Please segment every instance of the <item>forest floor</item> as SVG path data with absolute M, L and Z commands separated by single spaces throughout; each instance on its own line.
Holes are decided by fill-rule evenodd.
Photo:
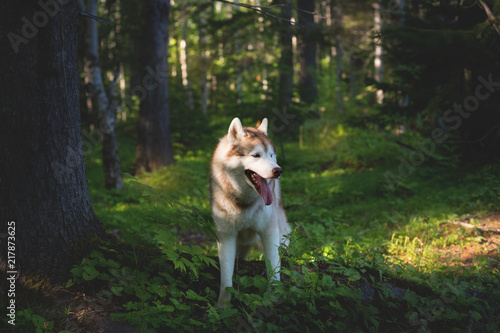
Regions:
M 114 302 L 108 298 L 101 297 L 99 292 L 92 290 L 75 290 L 58 285 L 51 288 L 44 288 L 43 292 L 45 296 L 43 302 L 33 305 L 44 309 L 44 314 L 50 314 L 51 319 L 60 321 L 57 326 L 61 329 L 71 332 L 118 333 L 131 333 L 140 331 L 137 327 L 111 317 L 115 312 L 123 310 L 122 304 Z M 488 258 L 497 263 L 496 269 L 500 260 L 500 234 L 498 230 L 500 226 L 500 213 L 493 213 L 474 217 L 475 224 L 483 229 L 481 242 L 467 246 L 453 245 L 438 250 L 439 260 L 445 265 L 449 265 L 464 270 L 476 264 L 478 260 Z M 397 279 L 393 277 L 387 282 L 385 287 L 398 297 L 403 297 L 407 292 L 412 291 L 421 296 L 438 296 L 429 288 L 401 279 Z M 216 240 L 196 231 L 182 235 L 180 242 L 198 245 L 202 248 Z M 264 274 L 266 268 L 261 260 L 239 262 L 239 270 L 250 276 Z M 357 287 L 362 291 L 362 298 L 367 299 L 373 298 L 375 290 L 367 281 L 377 272 L 370 271 L 363 274 L 362 283 L 358 283 Z M 455 235 L 458 228 L 464 228 L 460 223 L 469 223 L 471 218 L 465 218 L 458 222 L 452 221 L 444 226 L 444 234 Z M 500 309 L 500 299 L 490 299 L 484 295 L 475 295 L 479 300 L 483 296 L 487 302 L 496 301 L 496 307 Z M 330 269 L 326 263 L 318 266 L 321 274 L 328 274 Z M 473 319 L 471 319 L 468 331 L 490 331 L 475 327 Z M 466 226 L 466 234 L 472 235 L 478 230 Z M 405 317 L 405 309 L 399 314 L 393 313 L 394 317 Z M 217 280 L 215 279 L 210 287 L 217 291 Z M 217 270 L 211 268 L 209 274 L 218 274 Z M 31 327 L 21 331 L 31 332 Z M 373 299 L 368 302 L 372 304 L 378 301 Z M 44 324 L 51 322 L 47 319 L 43 319 Z M 48 332 L 53 331 L 49 329 L 44 331 Z M 53 314 L 59 314 L 56 318 Z M 60 315 L 64 313 L 68 315 Z
M 386 170 L 397 172 L 399 149 L 377 137 L 359 135 L 338 140 L 332 146 L 303 150 L 295 144 L 287 144 L 287 161 L 279 162 L 284 171 L 281 181 L 288 219 L 294 231 L 290 246 L 283 257 L 282 282 L 268 289 L 265 263 L 259 251 L 252 251 L 249 261 L 237 263 L 232 305 L 224 310 L 214 307 L 219 288 L 217 249 L 211 220 L 207 185 L 210 150 L 183 153 L 172 167 L 135 178 L 128 176 L 124 191 L 104 190 L 101 162 L 98 150 L 87 157 L 87 172 L 94 209 L 109 234 L 104 241 L 99 241 L 89 257 L 73 269 L 69 283 L 50 287 L 37 287 L 36 298 L 30 290 L 20 302 L 16 332 L 78 332 L 271 331 L 328 331 L 413 332 L 444 331 L 492 332 L 500 330 L 500 218 L 498 165 L 462 166 L 450 160 L 432 160 L 416 169 L 404 182 L 391 189 L 387 186 Z M 133 159 L 133 142 L 126 141 L 122 143 L 124 170 L 130 169 Z
M 444 247 L 437 250 L 439 258 L 437 260 L 446 266 L 450 266 L 459 268 L 458 274 L 477 264 L 486 258 L 496 263 L 491 267 L 498 270 L 500 261 L 500 212 L 479 216 L 464 218 L 459 221 L 453 221 L 443 226 L 445 235 L 455 235 L 458 228 L 464 228 L 462 224 L 466 223 L 466 236 L 474 236 L 478 231 L 469 225 L 470 219 L 474 219 L 477 226 L 483 229 L 479 232 L 483 237 L 480 242 L 463 246 L 455 245 Z M 137 329 L 123 322 L 118 322 L 108 317 L 116 310 L 115 305 L 106 307 L 97 298 L 90 298 L 73 293 L 72 303 L 75 307 L 73 321 L 69 320 L 67 328 L 87 327 L 89 332 L 118 333 L 137 332 Z M 414 284 L 406 280 L 393 278 L 386 283 L 385 288 L 401 299 L 407 292 L 411 291 L 421 296 L 440 297 L 430 289 L 418 284 Z M 367 300 L 363 304 L 372 304 L 376 307 L 379 300 L 373 299 L 375 290 L 368 281 L 377 272 L 369 271 L 363 274 L 362 283 L 352 286 L 362 291 L 362 299 Z M 239 262 L 239 269 L 249 276 L 265 274 L 265 266 L 261 260 Z M 212 243 L 216 240 L 203 234 L 194 232 L 185 234 L 181 238 L 181 242 L 206 247 L 208 243 Z M 487 295 L 478 293 L 474 296 L 483 300 L 500 309 L 500 298 L 491 298 Z M 472 316 L 465 331 L 491 331 L 476 324 Z M 320 274 L 329 274 L 330 269 L 329 264 L 318 265 Z M 393 313 L 393 317 L 404 318 L 407 311 L 402 309 L 401 313 Z M 215 291 L 219 287 L 215 284 L 211 286 Z M 219 273 L 213 270 L 212 274 Z M 408 259 L 405 263 L 411 263 Z M 387 329 L 393 329 L 390 325 Z
M 447 246 L 438 252 L 440 256 L 439 260 L 446 264 L 465 269 L 478 264 L 478 260 L 482 258 L 490 258 L 494 260 L 500 259 L 499 255 L 500 239 L 500 213 L 493 213 L 482 216 L 477 216 L 473 218 L 465 218 L 448 226 L 448 234 L 456 234 L 456 230 L 465 226 L 467 234 L 471 235 L 479 232 L 483 238 L 480 242 L 462 246 L 459 244 Z M 475 225 L 470 225 L 470 219 L 475 219 Z

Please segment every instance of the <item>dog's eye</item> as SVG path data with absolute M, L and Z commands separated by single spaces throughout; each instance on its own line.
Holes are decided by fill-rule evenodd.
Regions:
M 255 158 L 259 158 L 262 156 L 258 153 L 256 153 L 251 156 Z

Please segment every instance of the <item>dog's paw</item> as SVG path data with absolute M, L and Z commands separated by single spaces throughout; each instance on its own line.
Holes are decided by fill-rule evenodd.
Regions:
M 219 308 L 226 309 L 227 307 L 227 303 L 229 303 L 231 299 L 231 294 L 226 290 L 224 290 L 220 295 L 218 300 L 216 304 Z

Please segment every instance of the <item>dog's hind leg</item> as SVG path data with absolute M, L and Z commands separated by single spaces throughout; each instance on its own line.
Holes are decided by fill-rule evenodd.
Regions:
M 237 257 L 242 260 L 247 260 L 248 257 L 250 253 L 252 246 L 250 245 L 242 245 L 238 244 L 237 249 Z
M 256 242 L 258 239 L 257 233 L 254 230 L 248 229 L 244 230 L 243 230 L 238 233 L 237 244 L 237 256 L 238 258 L 246 261 L 250 253 L 252 247 Z

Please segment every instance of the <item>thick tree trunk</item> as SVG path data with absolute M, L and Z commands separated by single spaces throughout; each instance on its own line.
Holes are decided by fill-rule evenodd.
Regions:
M 57 1 L 54 6 L 43 8 L 36 2 L 0 2 L 0 34 L 8 37 L 1 40 L 2 58 L 0 62 L 0 90 L 2 94 L 0 101 L 1 150 L 2 162 L 0 166 L 0 234 L 7 234 L 7 223 L 14 221 L 15 231 L 15 249 L 7 254 L 6 238 L 0 238 L 0 264 L 5 269 L 27 274 L 36 273 L 51 276 L 67 275 L 70 268 L 82 258 L 82 245 L 92 236 L 103 232 L 101 224 L 95 216 L 89 195 L 84 162 L 84 153 L 94 148 L 91 143 L 83 139 L 80 122 L 78 74 L 76 41 L 77 37 L 78 7 L 77 2 L 71 1 L 62 7 Z M 15 261 L 6 261 L 13 256 Z
M 137 162 L 135 171 L 151 171 L 170 164 L 174 161 L 172 150 L 170 132 L 168 77 L 168 19 L 170 4 L 170 0 L 142 0 L 142 25 L 143 43 L 142 47 L 143 95 L 141 99 L 138 129 Z
M 85 70 L 87 74 L 89 86 L 89 96 L 91 99 L 93 109 L 97 110 L 99 122 L 99 127 L 97 130 L 102 137 L 102 154 L 106 188 L 123 189 L 123 184 L 122 175 L 118 150 L 119 150 L 118 142 L 116 134 L 116 116 L 113 107 L 112 102 L 106 93 L 102 79 L 99 65 L 98 48 L 98 34 L 97 21 L 90 19 L 86 21 L 87 26 L 86 33 L 87 49 L 85 63 Z M 86 12 L 97 17 L 97 0 L 86 0 Z
M 315 5 L 314 0 L 298 0 L 298 23 L 303 26 L 300 38 L 299 55 L 300 66 L 299 89 L 301 100 L 307 103 L 312 103 L 316 100 L 317 94 L 317 89 L 315 81 L 316 59 L 316 44 L 314 41 L 314 35 L 316 27 L 314 20 Z

